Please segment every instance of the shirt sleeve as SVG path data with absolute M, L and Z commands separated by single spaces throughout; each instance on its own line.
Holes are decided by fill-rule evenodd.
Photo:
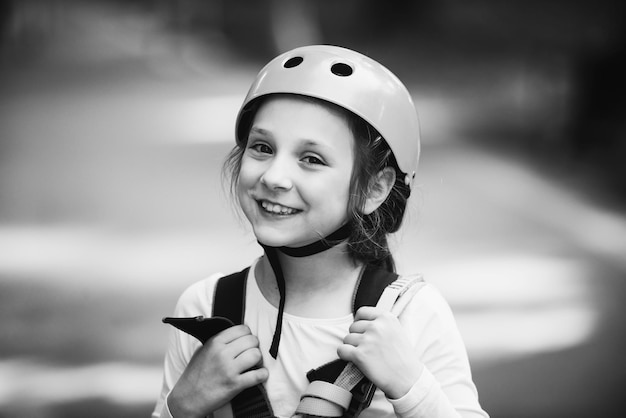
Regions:
M 188 364 L 196 350 L 201 347 L 201 343 L 193 337 L 170 326 L 168 341 L 168 347 L 165 355 L 163 371 L 163 379 L 160 393 L 154 410 L 151 418 L 172 418 L 166 401 L 169 394 Z M 174 317 L 192 317 L 202 315 L 207 317 L 211 316 L 214 284 L 222 275 L 217 274 L 191 285 L 180 295 L 173 314 Z
M 152 415 L 153 418 L 173 418 L 173 417 L 169 409 L 169 407 L 167 403 L 167 396 L 169 396 L 169 392 L 161 403 L 160 407 L 157 403 L 157 408 L 155 408 L 155 410 Z M 160 409 L 160 414 L 156 415 L 154 414 L 157 414 L 159 409 Z
M 479 405 L 477 390 L 472 380 L 470 367 L 466 349 L 450 308 L 446 301 L 435 288 L 427 284 L 410 301 L 399 317 L 415 349 L 417 356 L 425 366 L 420 377 L 406 395 L 398 399 L 389 399 L 397 416 L 401 418 L 436 417 L 447 418 L 451 417 L 484 418 L 489 416 Z

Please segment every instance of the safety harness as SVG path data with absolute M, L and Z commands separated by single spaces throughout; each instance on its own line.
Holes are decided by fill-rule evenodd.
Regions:
M 370 405 L 376 388 L 354 364 L 338 359 L 306 373 L 310 384 L 302 396 L 295 417 L 330 417 L 357 418 L 362 411 Z M 193 336 L 203 343 L 221 331 L 244 321 L 246 284 L 249 268 L 224 277 L 218 280 L 214 293 L 213 317 L 207 318 L 201 316 L 186 318 L 177 318 L 167 317 L 162 320 Z M 399 297 L 415 284 L 422 281 L 421 276 L 400 277 L 396 274 L 367 264 L 356 287 L 353 299 L 353 314 L 362 306 L 376 306 L 390 311 Z M 243 390 L 230 401 L 234 418 L 275 418 L 264 386 L 260 384 Z

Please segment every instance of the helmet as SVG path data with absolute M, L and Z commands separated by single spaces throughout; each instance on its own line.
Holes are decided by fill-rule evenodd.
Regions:
M 243 115 L 253 101 L 263 96 L 275 93 L 290 93 L 308 96 L 328 101 L 348 110 L 365 120 L 381 134 L 391 148 L 400 169 L 405 175 L 405 183 L 410 187 L 416 172 L 420 148 L 420 140 L 418 116 L 409 92 L 399 79 L 385 67 L 370 58 L 352 50 L 336 46 L 322 45 L 315 45 L 296 48 L 282 54 L 272 60 L 259 72 L 246 97 L 238 114 L 236 122 L 236 138 L 238 143 L 244 143 L 248 127 L 242 123 Z

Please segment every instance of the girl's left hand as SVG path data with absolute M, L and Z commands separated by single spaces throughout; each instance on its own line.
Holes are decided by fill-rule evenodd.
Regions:
M 415 356 L 410 343 L 403 330 L 398 319 L 390 312 L 376 307 L 361 307 L 356 313 L 354 322 L 349 329 L 349 334 L 344 338 L 343 343 L 338 349 L 338 354 L 341 359 L 352 362 L 379 388 L 391 399 L 399 399 L 408 392 L 421 375 L 424 366 Z

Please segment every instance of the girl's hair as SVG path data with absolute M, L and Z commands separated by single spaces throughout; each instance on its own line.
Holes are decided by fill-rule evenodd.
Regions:
M 404 182 L 405 174 L 400 171 L 393 153 L 384 139 L 371 125 L 358 116 L 339 106 L 323 100 L 305 96 L 297 96 L 303 100 L 322 105 L 340 115 L 346 120 L 355 139 L 355 161 L 352 173 L 348 205 L 348 220 L 352 232 L 348 240 L 348 251 L 354 260 L 378 266 L 395 272 L 395 264 L 388 243 L 387 235 L 400 229 L 410 192 L 410 188 Z M 238 127 L 239 141 L 226 158 L 223 169 L 224 177 L 230 179 L 231 196 L 236 196 L 235 189 L 238 181 L 242 158 L 245 148 L 247 137 L 254 115 L 268 96 L 264 96 L 252 102 L 243 113 Z M 370 190 L 373 185 L 372 181 L 379 172 L 388 167 L 395 169 L 396 179 L 391 191 L 382 205 L 369 215 L 362 213 Z

